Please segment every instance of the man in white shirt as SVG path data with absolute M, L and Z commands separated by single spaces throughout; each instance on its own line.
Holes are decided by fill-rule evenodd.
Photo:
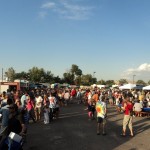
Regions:
M 141 111 L 142 111 L 143 106 L 142 105 L 138 99 L 137 103 L 136 101 L 133 107 L 134 113 L 135 111 L 135 116 L 139 116 Z

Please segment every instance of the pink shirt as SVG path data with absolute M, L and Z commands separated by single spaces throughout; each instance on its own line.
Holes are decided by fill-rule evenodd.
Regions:
M 34 105 L 32 100 L 29 99 L 27 102 L 27 106 L 26 104 L 27 110 L 31 110 L 32 109 Z

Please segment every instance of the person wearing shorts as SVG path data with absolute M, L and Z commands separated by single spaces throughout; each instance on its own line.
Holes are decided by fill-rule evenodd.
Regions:
M 106 119 L 107 111 L 106 107 L 106 103 L 104 102 L 104 98 L 102 98 L 102 100 L 97 102 L 96 105 L 97 119 L 97 134 L 98 136 L 100 134 L 100 130 L 102 130 L 102 135 L 106 135 L 105 129 Z

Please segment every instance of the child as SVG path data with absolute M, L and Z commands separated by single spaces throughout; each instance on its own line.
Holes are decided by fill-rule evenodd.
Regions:
M 92 120 L 94 117 L 93 111 L 94 107 L 92 102 L 90 101 L 88 104 L 88 114 L 89 120 Z
M 49 103 L 50 102 L 46 101 L 46 104 L 43 109 L 44 113 L 44 124 L 49 124 L 49 114 L 50 112 Z

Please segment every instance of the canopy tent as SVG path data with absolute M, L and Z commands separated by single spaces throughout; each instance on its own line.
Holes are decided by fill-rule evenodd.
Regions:
M 120 86 L 118 85 L 112 85 L 112 88 L 116 88 Z
M 143 87 L 143 90 L 150 90 L 150 85 Z
M 142 85 L 137 85 L 137 86 L 132 89 L 141 90 L 142 90 L 144 86 Z
M 131 83 L 124 85 L 119 87 L 120 90 L 127 89 L 134 89 L 135 86 L 136 88 L 136 84 L 129 84 Z

